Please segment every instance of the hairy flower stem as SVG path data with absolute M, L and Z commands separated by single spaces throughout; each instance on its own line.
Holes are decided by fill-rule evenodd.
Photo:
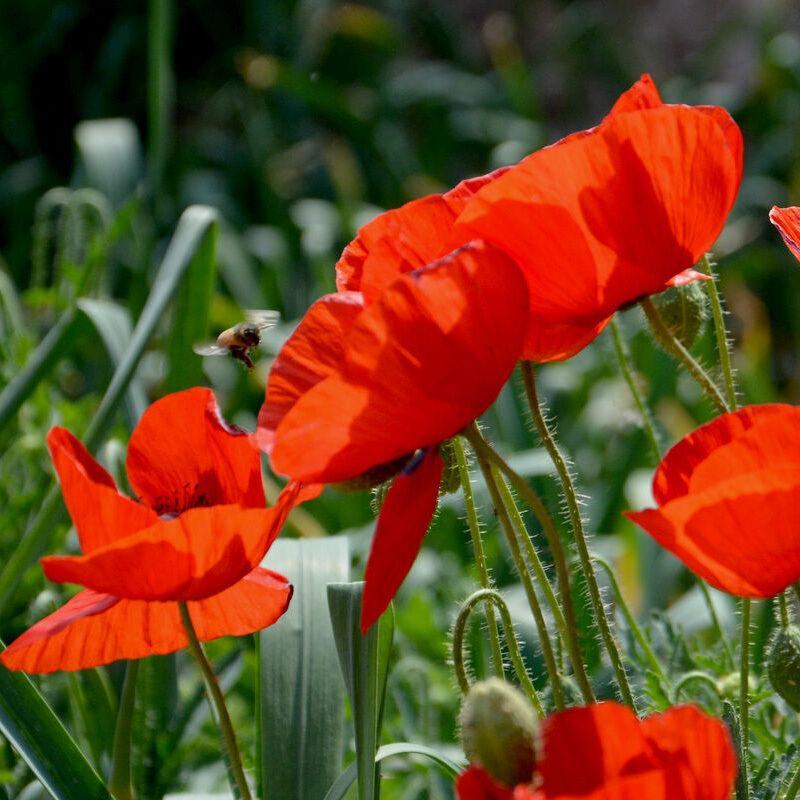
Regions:
M 215 712 L 227 752 L 232 780 L 232 789 L 237 800 L 253 800 L 251 795 L 244 772 L 232 722 L 218 681 L 199 641 L 187 606 L 185 602 L 178 603 L 183 625 L 189 641 L 189 647 L 199 666 L 204 679 L 208 695 Z
M 681 342 L 677 339 L 664 322 L 659 311 L 648 297 L 639 302 L 660 345 L 686 368 L 689 373 L 700 386 L 719 413 L 725 413 L 728 409 L 727 404 L 717 385 Z
M 630 353 L 624 340 L 616 316 L 611 318 L 610 327 L 619 365 L 641 417 L 642 425 L 648 441 L 653 459 L 653 463 L 659 463 L 661 456 L 661 452 L 653 418 L 637 383 Z
M 730 350 L 730 342 L 726 329 L 721 301 L 717 285 L 717 278 L 713 270 L 714 265 L 707 254 L 700 260 L 711 280 L 704 282 L 710 302 L 714 324 L 718 355 L 725 383 L 728 407 L 731 411 L 737 410 L 737 399 Z
M 570 471 L 563 456 L 547 423 L 536 389 L 534 369 L 532 362 L 524 361 L 521 366 L 526 395 L 534 423 L 541 439 L 557 470 L 560 480 L 583 573 L 588 587 L 595 618 L 606 650 L 608 654 L 616 677 L 621 698 L 630 707 L 635 711 L 636 707 L 617 643 L 613 635 L 589 553 L 586 535 L 575 488 Z
M 470 682 L 463 653 L 463 642 L 469 616 L 476 605 L 483 602 L 488 606 L 496 606 L 501 618 L 511 662 L 522 687 L 540 719 L 545 717 L 544 708 L 526 670 L 519 648 L 509 610 L 503 598 L 494 589 L 482 589 L 471 595 L 462 605 L 453 628 L 453 661 L 457 678 L 462 694 L 466 695 L 470 687 Z
M 778 596 L 779 612 L 779 620 L 782 627 L 787 628 L 790 624 L 790 617 L 785 592 L 781 592 Z
M 467 522 L 472 541 L 474 556 L 480 583 L 483 589 L 488 590 L 492 589 L 492 583 L 487 566 L 481 535 L 480 524 L 471 483 L 466 454 L 459 438 L 455 436 L 452 440 L 453 450 L 455 454 L 462 488 L 464 495 Z M 494 671 L 498 677 L 504 678 L 503 659 L 493 601 L 484 605 L 491 646 Z
M 112 764 L 109 782 L 109 789 L 115 800 L 132 800 L 133 796 L 131 781 L 131 734 L 139 661 L 133 660 L 127 662 L 118 711 L 112 748 Z
M 703 579 L 698 577 L 697 582 L 709 612 L 714 630 L 722 644 L 725 654 L 727 663 L 731 669 L 735 669 L 735 658 L 723 629 L 707 584 Z
M 750 647 L 750 624 L 751 600 L 743 597 L 741 611 L 741 642 L 740 683 L 739 692 L 741 747 L 740 762 L 742 797 L 738 800 L 749 800 L 750 796 L 749 773 L 749 673 Z
M 530 508 L 541 524 L 549 545 L 556 570 L 558 585 L 567 626 L 567 637 L 565 642 L 581 692 L 586 703 L 595 703 L 594 693 L 587 676 L 580 648 L 576 615 L 570 591 L 569 575 L 565 553 L 554 522 L 545 505 L 529 484 L 519 475 L 486 443 L 474 423 L 464 432 L 478 456 L 487 484 L 493 479 L 491 469 L 484 467 L 487 463 L 495 466 L 508 477 L 512 485 Z
M 478 462 L 512 554 L 516 569 L 521 579 L 538 632 L 543 657 L 552 688 L 554 704 L 559 711 L 565 706 L 561 677 L 558 670 L 550 637 L 535 589 L 517 540 L 507 511 L 503 503 L 489 462 L 476 450 Z

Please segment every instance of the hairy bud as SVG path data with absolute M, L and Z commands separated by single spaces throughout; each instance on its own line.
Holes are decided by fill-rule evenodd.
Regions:
M 790 625 L 779 630 L 770 647 L 768 655 L 767 667 L 768 677 L 773 688 L 786 702 L 794 711 L 800 711 L 800 628 L 795 625 Z
M 534 711 L 524 694 L 511 685 L 497 678 L 492 678 L 473 685 L 463 701 L 460 716 L 461 739 L 465 754 L 471 763 L 480 765 L 494 778 L 507 786 L 531 781 L 535 762 L 535 744 L 538 726 Z
M 655 296 L 653 300 L 666 326 L 687 349 L 691 348 L 697 340 L 702 331 L 703 326 L 709 315 L 707 295 L 699 280 L 687 284 L 669 289 Z

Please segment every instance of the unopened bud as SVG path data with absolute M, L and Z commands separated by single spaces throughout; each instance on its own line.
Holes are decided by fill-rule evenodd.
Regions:
M 655 296 L 653 300 L 666 326 L 687 349 L 691 348 L 697 340 L 709 315 L 708 306 L 708 298 L 700 280 L 671 288 Z
M 464 699 L 460 715 L 461 739 L 465 754 L 471 763 L 480 765 L 496 780 L 509 787 L 531 781 L 535 762 L 535 746 L 537 731 L 537 721 L 533 708 L 525 696 L 516 688 L 498 678 L 491 678 L 473 685 Z
M 800 711 L 800 628 L 795 625 L 790 625 L 779 630 L 772 643 L 769 650 L 767 666 L 768 677 L 773 688 L 779 696 L 783 698 L 790 707 L 796 711 Z

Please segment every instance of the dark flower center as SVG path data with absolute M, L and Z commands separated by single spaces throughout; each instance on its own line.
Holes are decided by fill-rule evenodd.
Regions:
M 213 504 L 200 485 L 185 483 L 181 489 L 174 493 L 156 497 L 152 507 L 162 519 L 173 519 L 191 508 L 207 507 Z

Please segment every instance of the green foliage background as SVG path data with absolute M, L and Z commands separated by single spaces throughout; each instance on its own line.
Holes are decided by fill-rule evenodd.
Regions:
M 800 202 L 800 9 L 781 0 L 729 0 L 725 3 L 623 2 L 385 0 L 373 3 L 273 0 L 90 3 L 31 0 L 21 9 L 0 3 L 0 389 L 18 373 L 44 335 L 85 288 L 137 318 L 150 292 L 153 274 L 184 207 L 198 202 L 218 209 L 217 284 L 212 296 L 199 284 L 165 315 L 135 377 L 140 397 L 154 398 L 194 376 L 214 387 L 229 418 L 252 427 L 271 355 L 312 300 L 333 288 L 333 263 L 357 227 L 378 211 L 513 161 L 568 132 L 597 122 L 618 94 L 646 70 L 653 74 L 668 102 L 724 104 L 741 124 L 746 142 L 745 178 L 736 208 L 716 249 L 742 391 L 747 402 L 800 401 L 800 273 L 767 219 L 768 207 Z M 653 609 L 671 609 L 652 628 L 678 671 L 700 666 L 723 674 L 724 661 L 699 655 L 709 619 L 691 578 L 619 515 L 624 508 L 645 503 L 650 467 L 647 446 L 606 334 L 577 358 L 541 369 L 542 387 L 576 467 L 591 529 L 601 534 L 596 547 L 617 563 L 624 592 L 642 619 Z M 415 568 L 399 596 L 385 739 L 453 744 L 457 697 L 447 665 L 447 631 L 459 602 L 476 586 L 458 498 L 446 501 Z M 84 434 L 110 378 L 111 364 L 92 327 L 77 325 L 67 350 L 0 433 L 0 565 L 11 557 L 51 482 L 44 433 L 56 422 Z M 666 444 L 709 417 L 711 410 L 644 333 L 638 310 L 620 316 Z M 188 349 L 192 339 L 233 324 L 246 307 L 277 308 L 285 320 L 252 376 L 222 358 L 202 364 Z M 154 791 L 220 785 L 215 734 L 207 722 L 187 720 L 177 757 L 156 750 Z M 525 421 L 516 386 L 510 386 L 487 419 L 494 438 L 556 508 L 558 500 L 546 464 Z M 290 532 L 347 532 L 363 557 L 373 520 L 368 496 L 325 493 Z M 8 642 L 64 596 L 34 567 L 26 572 L 0 618 L 0 636 Z M 238 680 L 233 699 L 241 736 L 249 747 L 254 740 L 254 654 L 251 642 L 222 642 L 211 648 Z M 83 724 L 73 682 L 62 676 L 41 681 L 45 693 L 101 769 L 110 719 Z M 490 563 L 529 644 L 533 637 L 522 597 L 482 494 L 486 514 Z M 406 764 L 386 780 L 386 798 L 450 797 L 446 782 L 427 768 Z M 0 796 L 16 797 L 31 779 L 7 746 L 0 749 Z M 118 475 L 130 424 L 121 413 L 99 455 Z M 51 532 L 49 550 L 75 546 L 64 525 Z M 761 609 L 756 662 L 768 636 L 770 609 Z M 713 362 L 712 331 L 707 330 L 695 350 Z M 472 641 L 479 673 L 485 651 L 477 626 Z M 87 697 L 102 690 L 86 675 L 77 684 Z M 719 597 L 723 624 L 734 623 L 732 608 Z M 189 671 L 181 671 L 183 698 L 191 691 Z M 98 126 L 84 122 L 110 118 L 130 120 Z M 118 687 L 122 674 L 111 668 L 108 679 Z M 673 624 L 693 636 L 688 646 Z

